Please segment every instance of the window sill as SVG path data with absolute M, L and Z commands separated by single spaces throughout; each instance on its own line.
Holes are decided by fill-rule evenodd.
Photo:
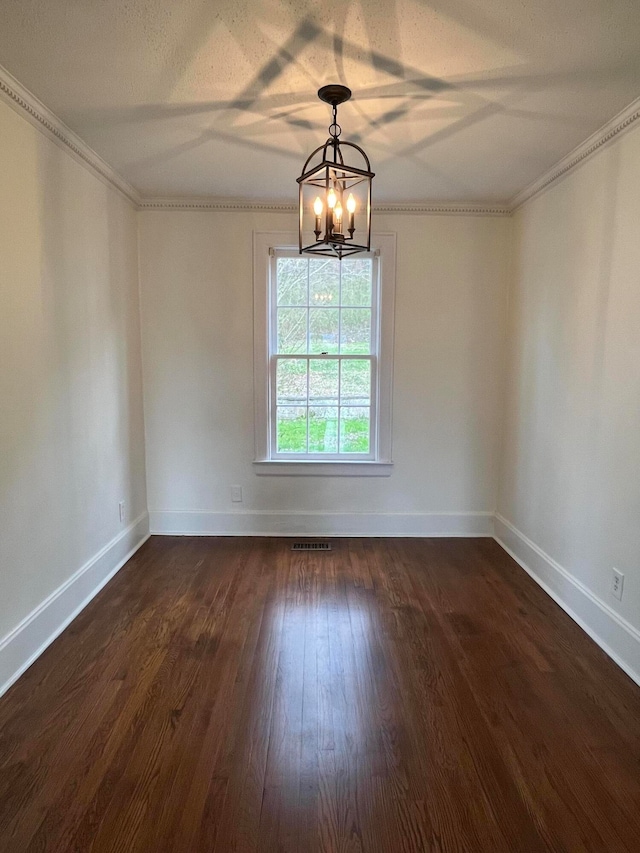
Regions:
M 305 461 L 263 460 L 253 462 L 254 471 L 257 475 L 278 476 L 317 476 L 378 477 L 389 477 L 393 472 L 393 462 L 371 461 Z

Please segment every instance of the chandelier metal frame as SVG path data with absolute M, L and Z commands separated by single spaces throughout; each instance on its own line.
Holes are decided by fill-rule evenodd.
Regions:
M 351 98 L 351 89 L 338 84 L 331 84 L 318 89 L 318 98 L 332 106 L 332 122 L 329 128 L 329 137 L 324 144 L 315 149 L 305 162 L 301 175 L 297 179 L 299 186 L 299 254 L 328 255 L 340 258 L 360 252 L 370 252 L 371 236 L 371 188 L 374 175 L 367 154 L 360 146 L 352 142 L 340 141 L 341 128 L 337 121 L 337 107 Z M 306 208 L 305 187 L 313 187 L 318 194 L 313 205 L 315 215 L 314 242 L 304 245 L 305 222 L 308 215 Z M 359 186 L 358 194 L 363 208 L 359 212 L 360 223 L 364 214 L 365 224 L 356 229 L 356 218 L 357 202 L 351 190 Z M 349 165 L 345 160 L 346 148 L 352 157 L 355 151 L 361 156 L 365 167 Z M 354 235 L 356 231 L 363 235 L 362 242 L 355 242 Z

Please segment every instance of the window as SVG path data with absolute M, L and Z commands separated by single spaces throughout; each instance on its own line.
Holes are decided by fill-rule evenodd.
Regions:
M 372 459 L 375 445 L 375 419 L 370 416 L 375 403 L 377 338 L 375 257 L 358 257 L 341 261 L 328 257 L 304 258 L 289 251 L 275 250 L 271 259 L 270 366 L 271 458 L 299 458 L 301 454 L 311 458 L 349 458 Z
M 384 235 L 380 250 L 343 259 L 301 256 L 282 235 L 257 234 L 255 241 L 255 309 L 256 460 L 261 473 L 387 474 L 390 468 L 390 408 L 394 254 L 395 241 L 392 235 Z

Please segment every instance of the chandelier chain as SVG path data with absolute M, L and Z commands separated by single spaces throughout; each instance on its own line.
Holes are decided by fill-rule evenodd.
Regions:
M 334 141 L 334 145 L 341 133 L 341 128 L 337 121 L 337 105 L 333 105 L 333 109 L 332 122 L 328 129 L 330 135 Z

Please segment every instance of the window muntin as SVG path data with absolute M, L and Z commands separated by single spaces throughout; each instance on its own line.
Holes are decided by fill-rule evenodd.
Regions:
M 378 259 L 372 254 L 351 259 L 309 258 L 288 250 L 274 250 L 270 267 L 269 389 L 270 411 L 270 458 L 276 460 L 371 460 L 376 458 L 377 412 L 376 408 L 379 337 L 377 301 L 378 291 Z

